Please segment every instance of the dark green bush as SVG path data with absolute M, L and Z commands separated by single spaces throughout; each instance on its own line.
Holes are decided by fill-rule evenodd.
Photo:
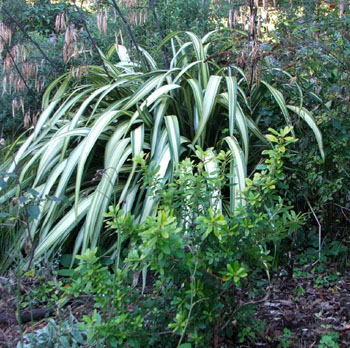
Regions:
M 350 25 L 350 15 L 344 12 L 340 19 L 339 8 L 331 8 L 326 4 L 321 4 L 313 15 L 301 17 L 290 13 L 279 23 L 276 33 L 279 41 L 275 55 L 283 69 L 287 69 L 294 76 L 298 76 L 297 80 L 305 91 L 304 105 L 313 111 L 324 138 L 326 159 L 325 163 L 321 160 L 314 145 L 310 140 L 310 132 L 305 127 L 299 144 L 300 150 L 292 162 L 295 179 L 291 185 L 291 198 L 301 210 L 310 212 L 310 207 L 307 203 L 308 200 L 322 225 L 323 234 L 331 239 L 336 238 L 348 241 L 350 198 L 350 158 L 348 149 L 350 145 L 349 98 L 350 86 L 349 81 L 350 69 L 347 63 L 350 55 L 350 38 L 347 33 Z M 317 226 L 316 220 L 311 216 L 310 223 Z M 289 60 L 292 54 L 293 60 Z
M 113 256 L 114 262 L 113 272 L 100 262 L 96 250 L 89 250 L 79 258 L 80 264 L 73 274 L 71 285 L 65 292 L 67 296 L 93 295 L 94 308 L 91 314 L 83 316 L 83 324 L 78 326 L 86 333 L 88 346 L 108 345 L 114 347 L 129 345 L 134 347 L 155 346 L 169 347 L 182 346 L 206 347 L 214 339 L 224 338 L 231 342 L 244 341 L 248 335 L 252 340 L 255 331 L 244 333 L 240 331 L 254 311 L 240 308 L 236 291 L 253 293 L 256 286 L 255 280 L 264 273 L 268 275 L 273 258 L 270 254 L 270 245 L 275 245 L 295 232 L 302 225 L 302 217 L 294 212 L 292 207 L 285 202 L 279 192 L 284 189 L 283 159 L 291 156 L 285 147 L 296 140 L 288 136 L 290 129 L 286 128 L 278 132 L 274 131 L 268 138 L 275 144 L 274 149 L 264 151 L 267 158 L 261 168 L 248 183 L 244 194 L 248 202 L 232 216 L 220 210 L 218 190 L 227 184 L 224 167 L 229 165 L 229 156 L 224 151 L 218 155 L 219 171 L 215 177 L 208 175 L 204 167 L 206 153 L 197 147 L 197 157 L 193 160 L 187 159 L 180 163 L 171 184 L 164 185 L 156 179 L 157 170 L 147 165 L 142 157 L 136 160 L 144 170 L 144 185 L 152 188 L 151 194 L 161 195 L 157 216 L 148 216 L 143 223 L 137 223 L 132 215 L 112 206 L 107 214 L 107 225 L 117 236 L 117 249 Z

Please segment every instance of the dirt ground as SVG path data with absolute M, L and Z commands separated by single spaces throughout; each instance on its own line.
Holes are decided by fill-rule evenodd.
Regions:
M 328 265 L 325 273 L 315 273 L 299 268 L 297 274 L 294 270 L 294 277 L 289 279 L 287 275 L 275 276 L 270 288 L 263 301 L 257 302 L 255 308 L 256 314 L 254 318 L 266 323 L 262 332 L 254 329 L 254 325 L 252 320 L 252 331 L 255 341 L 247 337 L 243 343 L 222 341 L 214 348 L 231 347 L 269 347 L 284 348 L 289 347 L 296 348 L 331 347 L 350 348 L 350 271 L 342 274 L 336 272 L 334 265 Z M 20 334 L 17 323 L 0 321 L 0 347 L 16 347 Z M 15 309 L 14 294 L 10 295 L 0 285 L 0 317 L 14 315 Z M 46 319 L 41 319 L 33 323 L 26 323 L 21 327 L 24 333 L 46 326 Z M 80 305 L 73 306 L 73 314 L 79 318 L 82 314 L 86 313 L 87 307 Z M 332 346 L 332 340 L 325 343 L 334 333 L 337 337 L 336 342 Z M 242 297 L 241 302 L 243 305 L 247 300 Z
M 260 343 L 250 346 L 269 347 L 282 347 L 281 342 L 282 337 L 290 341 L 288 347 L 303 348 L 319 347 L 322 337 L 331 335 L 336 332 L 340 337 L 337 341 L 339 348 L 346 348 L 350 347 L 350 272 L 338 276 L 336 280 L 328 280 L 326 275 L 319 274 L 313 277 L 309 276 L 290 279 L 281 278 L 274 282 L 270 295 L 266 301 L 258 304 L 257 309 L 257 317 L 267 323 L 266 329 L 260 340 Z M 329 345 L 320 346 L 323 348 L 330 347 L 335 348 L 336 346 Z M 284 330 L 291 333 L 290 337 L 286 337 Z M 335 270 L 333 274 L 337 274 Z

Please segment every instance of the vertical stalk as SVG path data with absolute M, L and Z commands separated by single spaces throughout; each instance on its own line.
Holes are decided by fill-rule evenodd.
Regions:
M 156 11 L 155 7 L 154 0 L 149 0 L 150 7 L 157 27 L 161 42 L 164 38 L 164 37 L 159 21 Z M 165 66 L 168 70 L 170 67 L 170 63 L 169 61 L 167 48 L 163 45 L 161 49 L 163 49 L 162 50 L 164 61 Z
M 190 320 L 193 308 L 195 305 L 196 304 L 202 300 L 199 300 L 195 302 L 193 301 L 194 299 L 195 291 L 195 287 L 196 277 L 195 279 L 198 263 L 198 259 L 196 259 L 194 269 L 192 273 L 191 271 L 191 290 L 190 307 L 184 328 L 183 328 L 181 336 L 178 343 L 177 348 L 179 348 L 182 342 L 188 326 L 189 320 Z
M 310 202 L 306 196 L 304 196 L 305 200 L 311 211 L 311 212 L 315 219 L 318 225 L 318 236 L 319 248 L 318 252 L 319 256 L 319 261 L 321 260 L 322 242 L 322 226 L 312 206 Z
M 248 34 L 248 49 L 250 45 L 250 42 L 252 42 L 252 46 L 251 50 L 253 50 L 256 44 L 256 14 L 257 10 L 254 5 L 254 0 L 249 0 L 250 16 L 250 26 Z M 255 71 L 254 60 L 251 56 L 250 73 L 248 91 L 249 95 L 250 94 L 252 87 L 254 76 L 254 69 Z
M 29 221 L 30 219 L 30 217 L 26 203 L 25 202 L 23 206 L 24 208 L 25 215 L 25 219 L 24 223 L 25 223 L 28 234 L 28 238 L 30 245 L 30 257 L 28 265 L 27 271 L 29 271 L 32 265 L 32 263 L 34 259 L 34 255 L 36 246 L 35 247 L 34 241 L 30 227 Z
M 206 2 L 206 0 L 201 0 L 202 12 L 202 16 L 201 21 L 202 19 L 201 27 L 202 25 L 201 32 L 201 33 L 202 38 L 205 34 L 206 30 L 206 26 L 205 21 L 206 21 L 205 14 L 206 14 L 204 10 L 205 10 Z
M 82 13 L 80 8 L 77 6 L 75 1 L 74 0 L 74 5 L 78 12 L 83 23 L 84 27 L 91 42 L 100 59 L 100 60 L 107 75 L 110 79 L 112 79 L 111 75 L 109 73 L 102 57 L 94 39 L 91 35 L 87 25 L 84 17 Z
M 118 14 L 122 20 L 129 34 L 137 52 L 139 56 L 139 57 L 142 61 L 142 62 L 146 69 L 147 67 L 143 55 L 138 45 L 134 34 L 129 23 L 126 18 L 121 11 L 118 5 L 115 0 L 112 0 L 112 3 Z
M 16 311 L 16 317 L 18 325 L 20 336 L 20 348 L 23 348 L 23 330 L 22 325 L 20 311 L 21 313 L 21 272 L 20 261 L 18 261 L 17 268 L 16 277 L 17 275 L 17 282 Z

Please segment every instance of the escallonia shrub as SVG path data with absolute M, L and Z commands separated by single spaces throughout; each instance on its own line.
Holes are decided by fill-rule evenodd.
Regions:
M 138 222 L 130 213 L 122 211 L 119 206 L 110 206 L 109 212 L 105 213 L 107 227 L 117 234 L 113 267 L 109 268 L 100 262 L 96 249 L 79 256 L 80 264 L 75 270 L 71 287 L 65 290 L 68 295 L 78 296 L 84 294 L 93 295 L 94 307 L 90 315 L 84 315 L 81 328 L 86 333 L 89 346 L 119 346 L 142 347 L 146 346 L 179 347 L 207 347 L 209 342 L 225 339 L 234 342 L 239 335 L 240 301 L 238 293 L 246 292 L 255 287 L 256 274 L 264 272 L 268 275 L 273 258 L 270 254 L 270 246 L 296 231 L 303 223 L 303 216 L 294 212 L 293 207 L 285 202 L 281 193 L 285 189 L 284 182 L 283 159 L 292 155 L 286 148 L 296 140 L 288 134 L 292 130 L 288 126 L 278 132 L 270 129 L 271 133 L 268 137 L 274 147 L 262 153 L 268 156 L 252 177 L 247 180 L 247 186 L 242 195 L 242 206 L 234 212 L 230 212 L 225 205 L 224 194 L 229 181 L 225 173 L 226 167 L 230 165 L 229 154 L 222 151 L 215 156 L 218 171 L 207 173 L 205 160 L 207 152 L 197 147 L 195 159 L 188 158 L 178 164 L 172 183 L 163 184 L 157 178 L 157 169 L 147 165 L 143 157 L 135 159 L 143 171 L 142 183 L 150 189 L 148 194 L 159 202 L 155 215 Z

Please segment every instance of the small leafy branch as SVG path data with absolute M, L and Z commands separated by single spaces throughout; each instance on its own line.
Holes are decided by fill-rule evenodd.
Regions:
M 0 172 L 0 190 L 6 190 L 9 186 L 16 193 L 9 204 L 7 205 L 2 204 L 2 208 L 0 212 L 0 226 L 6 226 L 6 228 L 11 230 L 16 234 L 18 227 L 24 226 L 25 234 L 20 234 L 19 245 L 15 245 L 20 251 L 24 245 L 24 252 L 29 257 L 27 261 L 27 272 L 31 269 L 33 262 L 35 250 L 37 244 L 35 238 L 34 232 L 31 228 L 33 221 L 37 220 L 40 214 L 41 214 L 40 203 L 45 200 L 50 200 L 59 205 L 65 203 L 63 204 L 72 205 L 65 196 L 57 197 L 50 195 L 46 195 L 46 197 L 42 197 L 39 192 L 32 188 L 23 188 L 19 180 L 17 173 Z

